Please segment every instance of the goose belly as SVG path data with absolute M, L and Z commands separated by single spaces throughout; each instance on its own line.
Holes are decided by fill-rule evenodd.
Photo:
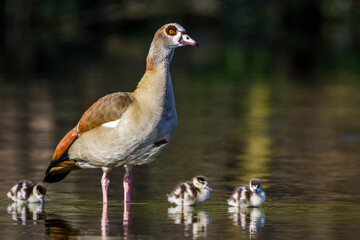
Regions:
M 172 114 L 162 117 L 155 127 L 155 130 L 150 133 L 135 149 L 131 155 L 133 155 L 128 159 L 127 164 L 135 165 L 139 165 L 143 164 L 148 163 L 156 159 L 168 145 L 173 138 L 175 134 L 177 125 L 177 121 L 176 112 Z

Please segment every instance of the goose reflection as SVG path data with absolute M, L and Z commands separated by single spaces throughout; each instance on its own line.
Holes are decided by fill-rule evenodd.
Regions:
M 108 216 L 108 204 L 103 204 L 102 216 L 101 221 L 101 229 L 102 237 L 105 238 L 106 238 L 108 230 L 109 225 Z
M 130 225 L 131 221 L 130 214 L 130 203 L 124 203 L 123 222 L 124 239 L 127 240 L 130 234 Z M 109 227 L 108 212 L 108 204 L 103 204 L 102 214 L 101 221 L 101 229 L 102 239 L 107 239 Z
M 54 239 L 58 240 L 65 239 L 75 239 L 76 236 L 79 236 L 80 230 L 76 229 L 71 226 L 70 222 L 63 220 L 60 216 L 54 215 L 52 215 L 50 219 L 45 220 L 46 235 L 50 237 L 50 239 Z
M 45 215 L 43 214 L 44 210 L 44 204 L 42 203 L 25 203 L 15 202 L 9 205 L 8 204 L 7 211 L 9 215 L 10 215 L 12 220 L 23 225 L 32 224 L 36 224 L 36 220 L 44 219 Z
M 261 236 L 261 230 L 265 223 L 265 214 L 261 209 L 257 208 L 247 208 L 229 207 L 228 212 L 231 213 L 231 217 L 235 226 L 240 226 L 244 231 L 248 230 L 251 239 L 256 239 Z
M 175 207 L 168 208 L 168 217 L 173 220 L 175 224 L 180 224 L 184 225 L 184 231 L 185 237 L 189 237 L 192 232 L 193 239 L 202 238 L 207 237 L 207 227 L 210 222 L 210 217 L 208 212 L 200 210 L 201 211 L 194 210 L 194 208 L 190 206 L 177 206 Z

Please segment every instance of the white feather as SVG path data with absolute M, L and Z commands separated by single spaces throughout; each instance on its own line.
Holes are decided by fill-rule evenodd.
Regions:
M 117 127 L 118 123 L 119 123 L 120 119 L 117 120 L 105 123 L 100 126 L 108 128 L 113 128 Z
M 256 194 L 252 194 L 250 200 L 251 207 L 252 206 L 258 206 L 260 205 L 265 201 L 266 197 L 265 192 L 263 191 L 259 192 L 261 193 Z

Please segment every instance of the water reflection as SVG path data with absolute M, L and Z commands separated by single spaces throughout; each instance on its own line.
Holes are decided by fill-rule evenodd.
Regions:
M 45 221 L 46 233 L 52 239 L 58 240 L 63 239 L 68 239 L 72 236 L 78 236 L 80 232 L 78 229 L 74 229 L 69 222 L 66 221 L 56 216 L 54 216 L 55 218 L 48 220 Z
M 123 235 L 124 239 L 128 239 L 130 234 L 131 223 L 130 212 L 130 203 L 124 203 L 123 220 Z M 102 239 L 107 239 L 109 234 L 109 228 L 110 226 L 108 218 L 108 204 L 103 204 L 102 214 L 101 221 L 101 231 Z
M 261 235 L 261 231 L 265 223 L 265 214 L 261 209 L 257 208 L 247 208 L 229 207 L 227 212 L 231 213 L 231 217 L 235 226 L 240 226 L 244 231 L 248 231 L 251 240 L 252 239 L 259 239 Z
M 108 204 L 103 204 L 102 216 L 101 221 L 101 230 L 102 236 L 104 239 L 107 235 L 107 232 L 109 227 L 108 214 Z
M 128 238 L 126 237 L 129 236 L 131 223 L 130 212 L 130 203 L 124 203 L 123 221 L 124 234 L 124 238 Z
M 207 237 L 207 227 L 210 222 L 210 217 L 208 212 L 201 210 L 196 210 L 190 206 L 178 206 L 174 207 L 168 208 L 168 217 L 173 220 L 175 224 L 179 224 L 184 225 L 184 237 L 189 237 L 192 233 L 193 239 L 195 239 Z
M 265 177 L 268 171 L 268 165 L 270 161 L 272 142 L 273 141 L 270 136 L 270 127 L 269 118 L 271 114 L 271 107 L 270 102 L 271 92 L 268 86 L 261 84 L 254 84 L 249 90 L 247 98 L 247 109 L 244 114 L 242 123 L 241 121 L 236 128 L 238 141 L 244 143 L 244 147 L 243 152 L 236 157 L 238 161 L 237 162 L 238 168 L 243 168 L 245 173 L 240 176 L 236 175 L 236 178 L 240 181 L 245 181 L 245 182 L 254 177 Z
M 42 203 L 22 203 L 14 202 L 7 207 L 7 211 L 13 221 L 16 221 L 16 224 L 26 225 L 31 224 L 33 225 L 36 224 L 36 220 L 43 219 L 45 218 L 44 209 L 44 207 Z
M 276 234 L 276 239 L 302 238 L 325 239 L 333 235 L 348 239 L 353 235 L 358 236 L 360 192 L 358 188 L 345 187 L 359 181 L 359 120 L 360 116 L 359 73 L 348 74 L 328 72 L 317 71 L 316 75 L 307 79 L 308 85 L 296 82 L 284 72 L 289 61 L 286 54 L 267 75 L 260 74 L 260 78 L 243 76 L 241 68 L 246 69 L 247 56 L 254 55 L 244 46 L 235 44 L 205 45 L 193 53 L 194 58 L 184 59 L 177 55 L 172 68 L 179 120 L 179 127 L 173 143 L 156 162 L 135 170 L 134 201 L 148 201 L 150 206 L 132 206 L 131 219 L 129 210 L 113 205 L 100 207 L 99 200 L 100 193 L 97 185 L 99 180 L 97 170 L 90 170 L 86 173 L 74 172 L 63 183 L 48 185 L 50 200 L 61 204 L 46 205 L 46 233 L 55 238 L 107 238 L 111 236 L 124 238 L 165 239 L 175 230 L 180 228 L 181 233 L 194 238 L 207 237 L 230 239 L 238 238 L 238 232 L 255 237 L 271 238 Z M 70 57 L 58 56 L 52 68 L 59 69 L 43 79 L 36 79 L 21 68 L 13 67 L 17 72 L 24 73 L 24 78 L 17 81 L 7 76 L 5 66 L 0 71 L 0 162 L 8 177 L 1 179 L 1 192 L 6 192 L 18 178 L 42 179 L 53 150 L 57 143 L 79 118 L 81 113 L 97 98 L 113 91 L 133 89 L 143 71 L 145 52 L 149 45 L 136 38 L 125 39 L 121 36 L 111 36 L 110 43 L 118 42 L 119 51 L 99 50 L 101 57 L 84 55 L 84 60 L 68 61 Z M 169 208 L 152 203 L 162 201 L 170 179 L 176 182 L 190 175 L 195 175 L 200 173 L 217 180 L 214 186 L 224 193 L 253 177 L 264 179 L 266 190 L 277 205 L 267 207 L 266 231 L 262 230 L 265 222 L 265 214 L 259 209 L 229 210 L 234 226 L 228 232 L 224 231 L 229 225 L 228 215 L 221 202 L 226 199 L 224 195 L 209 199 L 214 206 L 208 213 L 191 208 Z M 7 235 L 7 239 L 24 239 L 16 235 L 27 230 L 31 239 L 43 239 L 35 235 L 44 233 L 41 219 L 45 219 L 42 208 L 24 205 L 9 204 L 3 195 L 0 219 L 0 236 Z M 122 178 L 119 169 L 112 172 L 113 184 L 112 201 L 117 202 L 122 192 Z M 37 57 L 21 52 L 14 52 L 14 59 L 20 58 L 30 71 Z M 340 61 L 346 68 L 359 65 L 356 61 L 344 57 Z M 25 38 L 28 43 L 23 45 L 33 53 L 31 39 Z M 260 58 L 270 52 L 256 48 Z M 60 62 L 66 62 L 74 67 L 64 69 Z M 75 47 L 67 49 L 73 60 Z M 224 72 L 228 66 L 234 66 L 234 72 Z M 209 212 L 212 218 L 212 225 L 208 232 Z M 294 204 L 294 208 L 284 208 L 284 204 Z M 9 57 L 3 57 L 3 64 L 9 63 Z M 313 214 L 313 221 L 303 221 L 309 218 L 309 213 Z M 24 229 L 21 225 L 36 225 Z M 55 49 L 46 53 L 62 52 Z M 57 42 L 49 41 L 61 49 Z M 53 213 L 61 215 L 65 222 Z M 40 70 L 45 66 L 38 64 Z

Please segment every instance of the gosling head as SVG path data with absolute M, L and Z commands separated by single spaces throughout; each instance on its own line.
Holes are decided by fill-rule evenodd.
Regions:
M 206 189 L 210 191 L 212 191 L 211 187 L 208 186 L 208 182 L 206 177 L 202 176 L 197 176 L 192 179 L 192 184 L 193 182 L 194 186 L 200 189 Z
M 42 203 L 46 202 L 44 201 L 44 197 L 46 193 L 46 187 L 42 184 L 38 184 L 40 183 L 36 184 L 33 188 L 33 195 Z
M 262 183 L 260 179 L 259 179 L 254 178 L 250 180 L 249 186 L 251 191 L 255 194 L 257 194 L 262 191 Z

